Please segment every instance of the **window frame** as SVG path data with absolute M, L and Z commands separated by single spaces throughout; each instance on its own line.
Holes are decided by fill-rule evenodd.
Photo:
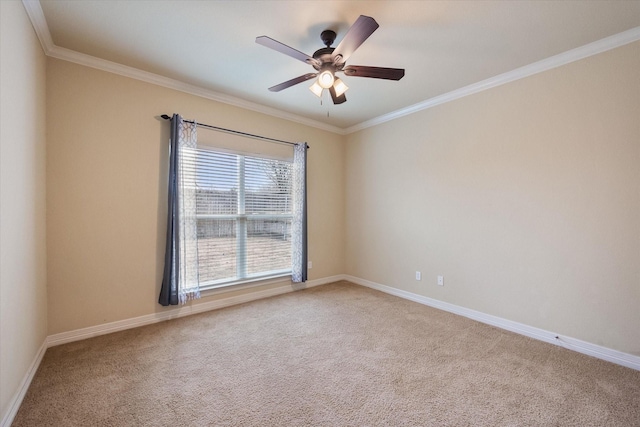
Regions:
M 196 214 L 196 219 L 234 220 L 236 224 L 236 275 L 233 277 L 203 281 L 199 283 L 200 289 L 209 293 L 216 293 L 231 287 L 235 289 L 262 285 L 270 283 L 282 282 L 281 278 L 291 277 L 293 264 L 292 262 L 288 268 L 260 272 L 251 274 L 247 274 L 247 241 L 249 237 L 247 231 L 247 222 L 253 220 L 279 220 L 286 219 L 293 221 L 293 212 L 282 214 L 247 214 L 245 210 L 246 195 L 245 170 L 245 157 L 251 157 L 257 159 L 289 163 L 293 167 L 293 159 L 285 159 L 262 154 L 237 151 L 220 148 L 208 144 L 196 146 L 196 152 L 205 150 L 216 153 L 229 154 L 236 156 L 239 161 L 238 170 L 238 214 Z M 290 195 L 292 197 L 292 188 Z

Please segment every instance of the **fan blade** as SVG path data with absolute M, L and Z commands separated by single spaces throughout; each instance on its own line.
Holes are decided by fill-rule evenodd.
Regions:
M 333 86 L 329 88 L 330 93 L 334 104 L 341 104 L 345 102 L 346 102 L 346 97 L 344 93 L 340 96 L 336 96 L 336 92 L 334 87 Z
M 332 54 L 335 59 L 338 55 L 342 58 L 337 61 L 339 63 L 344 63 L 363 42 L 379 27 L 378 23 L 371 17 L 360 15 L 339 44 L 332 53 Z
M 312 65 L 317 63 L 318 61 L 308 55 L 301 52 L 282 43 L 270 38 L 266 36 L 260 36 L 256 38 L 256 43 L 272 49 L 289 56 L 293 58 Z
M 393 80 L 399 80 L 406 74 L 404 69 L 364 66 L 350 65 L 342 69 L 346 76 L 364 77 Z
M 315 73 L 309 73 L 298 77 L 282 83 L 269 88 L 269 91 L 278 92 L 282 90 L 292 86 L 303 82 L 313 78 L 318 75 Z

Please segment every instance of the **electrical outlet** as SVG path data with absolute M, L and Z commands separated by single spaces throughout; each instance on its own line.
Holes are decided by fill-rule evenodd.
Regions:
M 308 261 L 308 269 L 312 269 L 312 261 Z
M 420 271 L 416 271 L 415 275 L 415 279 L 418 281 L 422 280 L 421 279 L 421 273 Z
M 444 280 L 443 276 L 438 276 L 437 279 L 437 283 L 439 286 L 443 286 L 444 284 Z

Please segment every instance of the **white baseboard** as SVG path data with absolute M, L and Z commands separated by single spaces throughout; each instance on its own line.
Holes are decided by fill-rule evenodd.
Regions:
M 330 283 L 345 279 L 344 274 L 311 280 L 301 284 L 288 284 L 270 289 L 254 291 L 246 294 L 228 297 L 208 302 L 179 307 L 160 313 L 156 313 L 66 332 L 50 335 L 46 337 L 33 361 L 25 375 L 21 383 L 0 423 L 0 427 L 9 427 L 13 421 L 35 374 L 41 362 L 47 348 L 71 342 L 159 322 L 248 302 L 312 287 Z
M 640 357 L 608 348 L 527 325 L 441 301 L 395 288 L 345 274 L 344 279 L 351 282 L 409 300 L 469 318 L 487 324 L 532 338 L 549 343 L 620 365 L 640 371 Z
M 9 427 L 13 420 L 40 364 L 47 348 L 62 344 L 181 317 L 244 303 L 307 288 L 344 280 L 439 309 L 549 343 L 640 371 L 640 357 L 621 352 L 569 337 L 561 336 L 555 333 L 480 312 L 391 287 L 348 275 L 336 275 L 319 279 L 312 280 L 300 285 L 291 284 L 203 303 L 180 307 L 161 313 L 156 313 L 48 336 L 42 344 L 21 383 L 0 423 L 0 427 Z
M 21 383 L 17 391 L 10 402 L 6 413 L 4 414 L 0 423 L 0 427 L 9 427 L 12 423 L 16 415 L 25 396 L 42 360 L 47 348 L 47 340 L 46 337 L 42 344 L 38 350 Z
M 165 311 L 84 328 L 51 335 L 47 337 L 47 346 L 51 347 L 71 342 L 138 327 L 199 313 L 231 306 L 299 290 L 333 282 L 344 279 L 344 275 L 337 275 L 308 281 L 303 284 L 288 284 L 264 290 L 259 290 L 240 295 L 223 298 L 212 301 L 181 306 Z

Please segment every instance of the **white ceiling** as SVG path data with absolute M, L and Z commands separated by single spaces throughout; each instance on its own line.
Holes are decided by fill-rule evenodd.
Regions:
M 267 107 L 335 128 L 345 129 L 398 111 L 433 98 L 510 71 L 640 26 L 640 1 L 263 1 L 96 1 L 57 0 L 40 2 L 53 45 L 194 85 L 227 98 Z M 355 77 L 342 78 L 349 86 L 346 103 L 334 106 L 326 96 L 323 103 L 307 89 L 311 82 L 302 83 L 278 93 L 268 92 L 268 87 L 312 71 L 311 66 L 255 43 L 256 36 L 266 35 L 310 55 L 323 46 L 319 36 L 325 28 L 338 32 L 334 48 L 360 14 L 374 17 L 381 27 L 349 58 L 348 64 L 406 68 L 406 76 L 399 82 Z

